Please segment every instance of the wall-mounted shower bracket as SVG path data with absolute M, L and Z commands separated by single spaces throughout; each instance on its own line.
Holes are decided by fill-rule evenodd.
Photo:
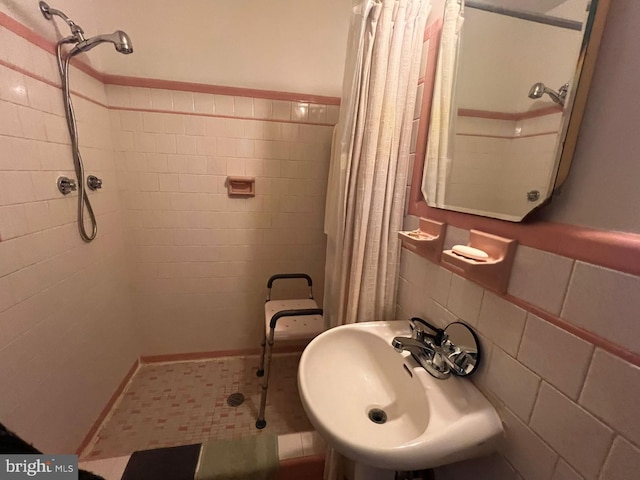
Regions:
M 94 191 L 102 188 L 102 180 L 97 177 L 93 175 L 89 175 L 87 178 L 87 185 L 90 190 Z
M 65 195 L 77 190 L 76 180 L 65 177 L 66 176 L 62 176 L 57 179 L 57 186 L 60 192 Z

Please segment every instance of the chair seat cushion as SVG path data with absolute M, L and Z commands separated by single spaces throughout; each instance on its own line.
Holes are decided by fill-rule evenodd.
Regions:
M 298 316 L 282 317 L 277 321 L 274 336 L 274 340 L 296 340 L 311 339 L 324 331 L 324 318 L 320 315 L 307 315 L 305 316 Z M 270 321 L 274 314 L 280 311 L 287 310 L 308 309 L 319 308 L 314 299 L 289 299 L 287 300 L 273 300 L 265 303 L 265 330 L 268 334 L 270 327 Z

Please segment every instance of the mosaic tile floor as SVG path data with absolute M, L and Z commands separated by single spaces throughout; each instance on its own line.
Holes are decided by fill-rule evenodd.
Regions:
M 254 426 L 259 404 L 261 379 L 255 373 L 259 360 L 258 356 L 243 357 L 230 357 L 201 361 L 142 365 L 135 374 L 127 388 L 101 428 L 81 457 L 85 459 L 110 458 L 129 454 L 137 450 L 199 443 L 209 438 L 228 439 L 254 435 L 264 432 L 279 434 L 312 430 L 299 399 L 296 376 L 300 354 L 280 354 L 273 357 L 266 412 L 267 427 L 259 431 Z M 238 407 L 228 407 L 226 400 L 229 394 L 243 392 L 246 401 Z

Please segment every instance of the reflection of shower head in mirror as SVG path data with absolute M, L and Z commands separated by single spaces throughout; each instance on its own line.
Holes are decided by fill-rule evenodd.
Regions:
M 539 99 L 545 94 L 549 95 L 554 102 L 564 106 L 565 99 L 568 92 L 569 84 L 567 83 L 562 86 L 557 92 L 545 86 L 542 82 L 534 83 L 529 92 L 528 97 L 532 99 Z

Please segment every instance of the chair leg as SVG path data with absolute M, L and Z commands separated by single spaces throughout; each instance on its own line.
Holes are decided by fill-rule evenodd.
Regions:
M 265 330 L 261 344 L 261 352 L 260 363 L 258 368 L 256 372 L 257 377 L 262 377 L 264 374 L 265 351 L 267 342 L 266 335 L 266 330 Z
M 256 423 L 256 428 L 261 429 L 265 428 L 266 424 L 265 415 L 266 402 L 267 398 L 268 386 L 270 371 L 270 367 L 272 356 L 272 351 L 274 340 L 274 330 L 273 327 L 270 331 L 269 337 L 266 343 L 266 357 L 265 361 L 263 382 L 261 388 L 261 395 L 259 411 Z

